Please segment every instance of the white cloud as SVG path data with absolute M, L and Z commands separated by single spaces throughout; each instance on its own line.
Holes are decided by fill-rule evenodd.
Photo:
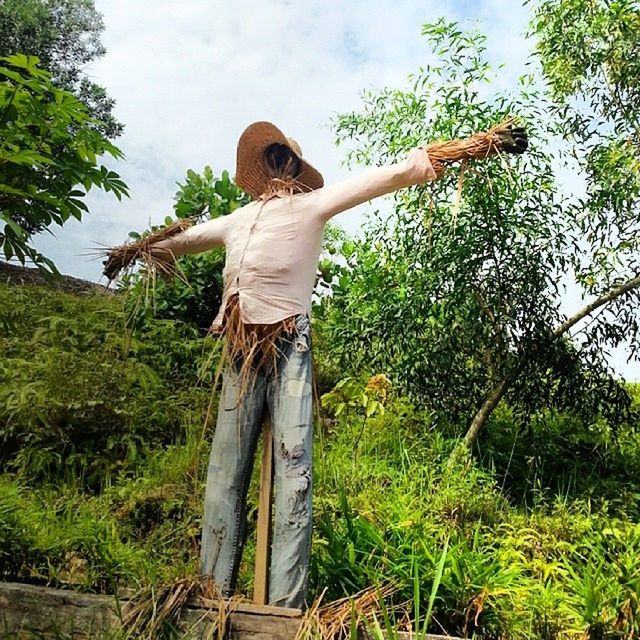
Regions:
M 453 17 L 491 15 L 495 0 L 466 9 L 466 3 L 406 2 L 342 2 L 338 0 L 299 2 L 241 0 L 233 4 L 191 0 L 182 4 L 167 0 L 97 0 L 96 6 L 104 15 L 106 30 L 102 38 L 108 53 L 89 70 L 117 101 L 116 115 L 127 127 L 118 143 L 127 156 L 126 163 L 112 163 L 130 186 L 132 198 L 121 203 L 100 193 L 90 197 L 91 214 L 80 224 L 71 224 L 56 232 L 56 238 L 44 235 L 37 243 L 66 273 L 98 280 L 101 266 L 79 256 L 96 242 L 111 245 L 124 240 L 129 229 L 145 227 L 150 219 L 157 222 L 170 212 L 176 181 L 182 180 L 187 168 L 200 169 L 208 163 L 217 171 L 234 168 L 236 142 L 243 128 L 253 120 L 270 119 L 299 141 L 306 155 L 324 174 L 328 183 L 345 175 L 340 165 L 341 153 L 334 145 L 328 126 L 331 114 L 357 108 L 361 89 L 373 86 L 404 86 L 407 74 L 425 62 L 427 51 L 420 30 L 422 23 L 444 14 Z M 497 51 L 505 41 L 492 35 L 511 24 L 515 47 L 525 52 L 526 46 L 517 37 L 527 15 L 523 9 L 485 22 Z M 353 232 L 362 218 L 357 211 L 342 216 L 342 223 Z

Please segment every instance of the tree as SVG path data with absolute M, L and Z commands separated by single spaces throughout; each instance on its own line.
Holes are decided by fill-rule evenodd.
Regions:
M 573 268 L 585 293 L 598 295 L 640 273 L 640 256 L 638 252 L 640 188 L 640 9 L 637 2 L 593 0 L 546 0 L 536 5 L 532 26 L 537 42 L 537 53 L 548 87 L 553 113 L 563 125 L 558 132 L 571 153 L 562 156 L 569 168 L 581 173 L 586 188 L 569 202 L 568 213 L 577 219 L 576 234 L 582 250 L 574 253 Z M 631 346 L 636 350 L 640 343 L 633 339 Z
M 566 274 L 584 248 L 573 244 L 577 224 L 555 180 L 552 152 L 560 121 L 536 86 L 538 77 L 525 77 L 512 92 L 498 91 L 496 77 L 484 55 L 484 38 L 479 32 L 463 32 L 456 23 L 441 20 L 422 29 L 438 61 L 420 68 L 407 91 L 386 90 L 364 93 L 362 111 L 338 116 L 334 123 L 339 143 L 351 142 L 348 160 L 367 164 L 390 162 L 413 146 L 441 138 L 463 137 L 497 123 L 507 115 L 516 115 L 526 124 L 534 141 L 531 150 L 515 163 L 502 158 L 463 168 L 463 175 L 451 174 L 437 183 L 401 192 L 394 199 L 393 216 L 374 215 L 368 222 L 363 241 L 356 242 L 346 272 L 338 280 L 324 310 L 337 359 L 363 367 L 385 371 L 418 400 L 431 407 L 444 423 L 466 421 L 497 394 L 523 413 L 552 404 L 590 417 L 603 412 L 618 419 L 630 401 L 623 388 L 612 379 L 603 357 L 601 339 L 587 352 L 553 332 L 563 321 L 559 303 Z
M 34 234 L 47 230 L 53 224 L 63 225 L 70 217 L 80 220 L 89 209 L 83 199 L 93 186 L 112 193 L 119 199 L 128 192 L 117 173 L 98 163 L 97 157 L 104 154 L 121 159 L 122 153 L 99 132 L 85 105 L 72 94 L 55 86 L 49 73 L 39 68 L 37 59 L 19 54 L 0 60 L 0 118 L 0 218 L 4 223 L 4 229 L 0 231 L 0 246 L 7 260 L 14 257 L 24 264 L 27 259 L 48 270 L 55 271 L 55 265 L 31 246 L 30 241 Z
M 105 89 L 89 79 L 83 71 L 85 66 L 106 53 L 100 39 L 104 26 L 101 14 L 96 11 L 93 0 L 0 0 L 0 57 L 20 53 L 38 57 L 43 68 L 51 73 L 53 82 L 60 88 L 70 91 L 88 107 L 90 114 L 97 120 L 92 124 L 108 138 L 114 138 L 122 134 L 123 126 L 112 115 L 114 102 L 107 94 Z
M 599 312 L 582 332 L 580 350 L 587 356 L 623 344 L 628 345 L 630 358 L 639 356 L 640 340 L 637 310 L 640 299 L 640 219 L 638 215 L 640 199 L 640 9 L 636 2 L 593 0 L 544 0 L 534 5 L 532 31 L 537 40 L 537 54 L 548 89 L 551 113 L 558 124 L 556 132 L 571 153 L 561 156 L 564 164 L 583 178 L 586 184 L 584 194 L 577 193 L 565 203 L 564 216 L 573 222 L 568 255 L 576 282 L 593 300 L 554 328 L 550 338 L 557 341 L 582 320 Z M 471 445 L 491 412 L 516 378 L 529 363 L 525 359 L 492 390 L 472 421 L 464 441 Z

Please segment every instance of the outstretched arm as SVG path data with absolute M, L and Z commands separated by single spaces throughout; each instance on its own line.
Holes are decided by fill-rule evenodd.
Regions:
M 127 270 L 137 261 L 145 263 L 148 267 L 157 269 L 162 276 L 169 277 L 175 275 L 176 268 L 175 263 L 177 257 L 186 254 L 198 253 L 224 245 L 224 236 L 227 223 L 226 216 L 221 216 L 212 220 L 193 226 L 191 220 L 181 220 L 169 226 L 152 233 L 135 242 L 115 247 L 108 252 L 103 271 L 109 280 L 113 280 L 123 271 Z
M 325 221 L 337 214 L 369 200 L 402 188 L 435 180 L 441 177 L 447 167 L 459 161 L 474 158 L 482 159 L 500 152 L 523 154 L 529 144 L 525 129 L 521 127 L 514 127 L 509 120 L 483 133 L 479 133 L 464 140 L 455 140 L 434 143 L 413 149 L 404 161 L 396 164 L 372 169 L 315 192 L 320 215 Z
M 401 188 L 434 180 L 438 177 L 425 148 L 414 148 L 404 161 L 391 165 L 374 168 L 352 177 L 316 191 L 317 204 L 321 217 L 326 221 L 336 214 L 382 195 L 393 192 Z
M 224 245 L 224 233 L 227 220 L 225 216 L 220 216 L 216 218 L 197 225 L 192 226 L 184 231 L 164 240 L 154 243 L 151 247 L 154 253 L 159 253 L 163 251 L 172 254 L 176 257 L 187 254 L 191 254 L 203 252 Z

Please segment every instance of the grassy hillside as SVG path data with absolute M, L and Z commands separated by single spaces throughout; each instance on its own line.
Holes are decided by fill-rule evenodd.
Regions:
M 423 617 L 432 603 L 431 630 L 493 638 L 636 637 L 640 631 L 640 492 L 639 485 L 640 439 L 633 424 L 614 431 L 602 422 L 587 426 L 568 415 L 538 414 L 518 433 L 506 406 L 498 412 L 475 458 L 432 428 L 429 415 L 395 394 L 384 377 L 354 373 L 325 398 L 323 417 L 316 430 L 312 592 L 332 599 L 391 581 L 397 589 L 387 603 L 401 606 L 397 619 Z M 218 345 L 184 324 L 148 319 L 126 329 L 122 298 L 94 293 L 79 296 L 38 286 L 0 285 L 0 573 L 2 578 L 95 591 L 110 591 L 196 575 L 205 467 L 213 425 L 204 423 L 210 403 Z M 257 477 L 250 494 L 249 537 L 239 588 L 251 593 Z M 323 366 L 322 348 L 317 355 L 323 386 L 339 383 Z

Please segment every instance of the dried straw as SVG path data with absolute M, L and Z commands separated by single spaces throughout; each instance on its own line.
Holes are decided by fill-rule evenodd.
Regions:
M 181 613 L 188 599 L 196 593 L 198 585 L 196 581 L 189 579 L 182 579 L 174 582 L 157 587 L 150 585 L 140 590 L 135 596 L 126 611 L 122 622 L 128 638 L 138 638 L 143 637 L 154 640 L 165 635 L 168 629 L 176 629 L 179 625 Z
M 358 626 L 370 624 L 374 618 L 381 610 L 380 600 L 387 598 L 395 592 L 396 588 L 390 583 L 379 588 L 371 587 L 360 592 L 350 597 L 346 597 L 321 606 L 321 602 L 324 592 L 308 610 L 298 630 L 294 640 L 307 640 L 313 638 L 320 638 L 328 640 L 345 639 L 350 637 L 350 627 L 354 615 Z
M 279 178 L 271 178 L 267 184 L 263 192 L 258 199 L 265 203 L 283 193 L 289 196 L 292 196 L 297 193 L 303 193 L 309 190 L 307 187 L 294 178 L 283 179 Z
M 219 333 L 225 340 L 225 345 L 219 366 L 225 366 L 236 367 L 241 393 L 250 388 L 258 372 L 270 370 L 276 375 L 278 358 L 282 352 L 282 339 L 288 336 L 293 336 L 296 330 L 295 317 L 289 317 L 273 324 L 252 324 L 244 322 L 242 318 L 238 293 L 229 297 L 226 303 L 223 325 Z
M 195 578 L 183 578 L 159 585 L 147 585 L 137 592 L 125 605 L 121 620 L 126 639 L 143 638 L 150 640 L 160 640 L 174 633 L 179 637 L 190 637 L 196 626 L 206 617 L 216 612 L 206 637 L 227 637 L 231 614 L 236 610 L 239 603 L 247 601 L 240 595 L 228 599 L 221 598 L 212 578 L 203 576 Z M 397 590 L 393 585 L 387 584 L 380 587 L 371 587 L 351 596 L 323 605 L 324 591 L 306 612 L 302 619 L 294 640 L 345 640 L 350 637 L 352 624 L 365 629 L 376 620 L 382 611 L 382 601 L 390 597 Z M 208 609 L 189 629 L 183 613 L 187 606 Z
M 426 148 L 435 170 L 439 175 L 445 167 L 459 161 L 475 159 L 484 159 L 492 155 L 498 154 L 502 151 L 503 137 L 508 131 L 509 127 L 514 123 L 515 119 L 510 117 L 486 131 L 477 133 L 466 139 L 457 139 L 430 143 Z
M 183 232 L 193 224 L 193 219 L 184 219 L 151 233 L 136 241 L 114 247 L 105 251 L 107 257 L 103 272 L 110 281 L 114 280 L 119 274 L 131 268 L 134 262 L 139 261 L 143 263 L 149 272 L 156 272 L 168 280 L 177 274 L 176 258 L 171 251 L 161 249 L 157 247 L 153 248 L 157 243 Z
M 229 615 L 243 598 L 239 597 L 228 599 L 222 598 L 212 580 L 205 576 L 197 578 L 184 578 L 156 586 L 148 585 L 137 592 L 125 608 L 122 618 L 122 624 L 126 640 L 144 638 L 148 640 L 161 640 L 176 633 L 180 629 L 184 632 L 183 612 L 189 601 L 217 611 L 217 615 L 212 625 L 211 635 L 220 638 L 225 637 L 229 622 Z M 191 628 L 178 637 L 190 637 Z

